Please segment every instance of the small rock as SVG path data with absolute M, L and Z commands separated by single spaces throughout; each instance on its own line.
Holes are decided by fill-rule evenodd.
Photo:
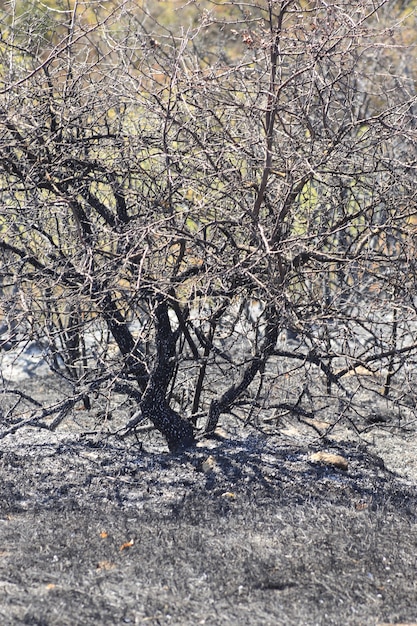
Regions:
M 314 462 L 320 463 L 336 467 L 347 472 L 348 468 L 348 462 L 346 458 L 340 455 L 321 451 L 311 455 L 310 459 Z

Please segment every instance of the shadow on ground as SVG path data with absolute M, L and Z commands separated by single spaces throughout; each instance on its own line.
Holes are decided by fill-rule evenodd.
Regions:
M 303 445 L 284 445 L 278 438 L 253 435 L 213 442 L 179 456 L 147 452 L 121 441 L 76 436 L 22 433 L 3 444 L 0 460 L 0 624 L 61 625 L 173 624 L 346 625 L 417 622 L 417 499 L 415 486 L 387 470 L 379 458 L 369 454 L 363 446 L 350 443 Z M 310 455 L 320 449 L 344 455 L 349 464 L 347 471 L 313 462 Z

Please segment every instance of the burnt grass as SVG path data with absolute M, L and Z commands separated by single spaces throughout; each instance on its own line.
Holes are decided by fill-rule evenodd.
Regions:
M 36 626 L 147 624 L 359 625 L 417 623 L 417 481 L 406 479 L 387 469 L 383 461 L 361 442 L 291 439 L 236 427 L 220 439 L 203 441 L 197 448 L 178 455 L 168 454 L 153 433 L 120 439 L 95 433 L 74 432 L 69 424 L 55 433 L 26 428 L 0 441 L 0 625 L 26 624 Z M 312 461 L 312 453 L 323 451 L 344 455 L 348 463 L 348 471 Z

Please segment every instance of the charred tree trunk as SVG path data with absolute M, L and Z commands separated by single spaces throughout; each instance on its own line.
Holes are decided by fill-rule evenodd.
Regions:
M 278 337 L 279 324 L 277 313 L 274 306 L 268 306 L 266 310 L 266 316 L 267 322 L 265 335 L 258 355 L 254 356 L 244 372 L 241 381 L 237 384 L 232 386 L 218 399 L 213 400 L 210 406 L 209 413 L 205 429 L 205 433 L 208 435 L 212 434 L 216 427 L 221 414 L 228 412 L 235 402 L 247 389 L 254 379 L 258 372 L 262 373 L 266 362 L 273 353 Z
M 114 302 L 109 293 L 107 293 L 104 298 L 101 304 L 103 316 L 108 328 L 125 360 L 126 370 L 134 376 L 142 392 L 144 392 L 148 381 L 148 374 L 145 366 L 140 357 L 135 340 L 129 329 L 125 319 Z
M 167 390 L 175 369 L 175 349 L 177 337 L 177 333 L 172 330 L 168 314 L 168 306 L 166 300 L 159 299 L 155 310 L 156 342 L 156 360 L 141 402 L 141 411 L 143 416 L 149 419 L 164 436 L 171 452 L 176 452 L 193 445 L 195 441 L 192 423 L 183 418 L 170 407 L 166 399 Z

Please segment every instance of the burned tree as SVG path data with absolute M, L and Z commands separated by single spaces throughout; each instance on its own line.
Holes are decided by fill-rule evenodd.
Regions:
M 414 250 L 416 196 L 413 183 L 415 122 L 413 80 L 392 43 L 400 45 L 394 23 L 385 19 L 386 2 L 322 3 L 264 1 L 250 5 L 205 3 L 203 12 L 187 7 L 190 27 L 186 32 L 127 1 L 93 9 L 76 3 L 66 12 L 45 8 L 9 15 L 1 44 L 2 83 L 1 88 L 0 175 L 2 187 L 0 238 L 3 317 L 12 320 L 13 331 L 42 342 L 52 369 L 69 383 L 68 411 L 80 397 L 89 405 L 92 392 L 128 395 L 165 438 L 172 451 L 194 444 L 197 431 L 213 432 L 221 415 L 232 412 L 247 422 L 256 414 L 289 409 L 308 416 L 304 398 L 314 412 L 331 396 L 350 406 L 355 392 L 345 378 L 363 368 L 387 372 L 383 394 L 392 397 L 394 378 L 400 369 L 409 383 L 404 361 L 415 357 Z M 325 386 L 315 399 L 297 384 L 291 391 L 280 383 L 301 370 L 303 381 Z M 298 341 L 291 349 L 280 340 L 284 331 L 291 331 Z M 47 427 L 50 413 L 46 409 L 33 420 Z

